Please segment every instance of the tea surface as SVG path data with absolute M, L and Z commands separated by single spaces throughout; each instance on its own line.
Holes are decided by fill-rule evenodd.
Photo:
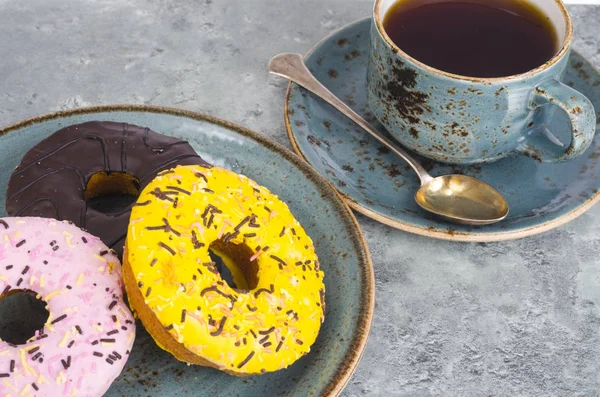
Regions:
M 473 77 L 501 77 L 523 73 L 542 65 L 553 57 L 558 49 L 558 38 L 554 27 L 546 15 L 534 5 L 524 1 L 514 0 L 445 0 L 398 0 L 387 12 L 383 20 L 384 29 L 395 44 L 410 56 L 430 66 L 450 73 Z

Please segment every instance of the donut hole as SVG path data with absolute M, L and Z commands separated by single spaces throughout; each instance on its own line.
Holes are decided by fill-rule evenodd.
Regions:
M 140 193 L 140 185 L 138 180 L 131 174 L 124 172 L 109 172 L 102 171 L 94 174 L 88 180 L 84 194 L 84 199 L 87 201 L 88 207 L 103 213 L 115 213 L 125 210 L 135 203 Z
M 209 252 L 213 261 L 217 263 L 217 268 L 223 279 L 230 287 L 238 290 L 247 291 L 255 289 L 258 283 L 258 266 L 256 262 L 250 260 L 255 253 L 251 248 L 244 244 L 234 244 L 230 242 L 227 243 L 221 240 L 217 240 L 209 246 Z
M 41 331 L 48 320 L 49 314 L 46 302 L 36 298 L 37 294 L 29 290 L 11 290 L 0 296 L 0 340 L 16 345 L 22 345 L 35 336 L 37 331 Z

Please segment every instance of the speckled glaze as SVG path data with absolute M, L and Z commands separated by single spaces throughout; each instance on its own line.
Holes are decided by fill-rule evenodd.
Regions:
M 137 327 L 137 337 L 129 360 L 122 374 L 107 392 L 106 397 L 167 396 L 253 397 L 258 396 L 338 396 L 354 371 L 365 347 L 374 311 L 374 288 L 373 269 L 365 242 L 351 212 L 335 192 L 313 169 L 295 155 L 272 141 L 244 128 L 192 112 L 165 108 L 141 106 L 105 106 L 72 110 L 34 118 L 0 130 L 0 150 L 2 161 L 0 169 L 0 186 L 5 186 L 12 171 L 27 150 L 42 139 L 64 126 L 94 120 L 106 120 L 132 123 L 149 127 L 155 131 L 187 140 L 202 157 L 211 163 L 246 175 L 278 195 L 285 202 L 313 240 L 323 270 L 326 274 L 327 304 L 326 318 L 317 340 L 310 353 L 285 370 L 258 376 L 236 378 L 213 369 L 187 365 L 178 361 L 157 346 L 141 325 Z M 5 193 L 0 194 L 0 208 L 4 208 Z
M 589 147 L 595 132 L 595 114 L 593 106 L 585 96 L 569 87 L 559 83 L 567 66 L 572 38 L 572 30 L 569 18 L 565 10 L 568 33 L 562 48 L 555 57 L 539 68 L 520 75 L 503 78 L 471 78 L 443 72 L 422 64 L 395 46 L 384 31 L 381 22 L 379 8 L 382 2 L 377 0 L 370 32 L 369 61 L 367 71 L 367 100 L 374 115 L 393 137 L 406 147 L 430 159 L 451 164 L 469 164 L 493 162 L 517 151 L 540 161 L 552 162 L 565 161 L 579 156 Z M 568 114 L 573 125 L 571 145 L 567 148 L 552 144 L 542 133 L 555 112 L 556 106 L 546 107 L 548 103 L 556 104 Z
M 483 180 L 498 189 L 507 199 L 511 210 L 508 219 L 500 223 L 483 227 L 471 227 L 451 224 L 429 215 L 419 208 L 413 198 L 419 186 L 418 178 L 409 167 L 349 120 L 322 101 L 295 84 L 291 84 L 288 91 L 285 116 L 289 135 L 296 151 L 332 183 L 354 209 L 381 222 L 406 231 L 431 237 L 461 241 L 492 241 L 518 238 L 543 232 L 570 221 L 590 208 L 599 198 L 600 180 L 600 138 L 596 138 L 586 153 L 570 162 L 558 164 L 542 163 L 517 155 L 489 164 L 467 166 L 445 165 L 422 158 L 423 164 L 435 176 L 450 173 L 463 173 Z M 320 42 L 306 57 L 306 62 L 312 73 L 334 93 L 385 133 L 385 129 L 377 123 L 369 109 L 364 88 L 368 60 L 370 20 L 364 19 L 343 28 Z M 600 74 L 576 52 L 572 52 L 563 82 L 575 88 L 591 99 L 596 108 L 600 110 Z M 561 112 L 557 112 L 549 122 L 550 128 L 562 139 L 570 134 L 569 119 Z

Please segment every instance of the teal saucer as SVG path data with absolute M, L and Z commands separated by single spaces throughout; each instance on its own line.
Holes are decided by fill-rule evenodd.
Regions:
M 289 136 L 296 151 L 305 159 L 339 191 L 352 208 L 378 221 L 409 232 L 441 239 L 464 241 L 492 241 L 519 238 L 544 232 L 570 221 L 587 210 L 598 201 L 600 186 L 600 137 L 596 137 L 591 147 L 584 155 L 568 163 L 554 164 L 541 163 L 524 156 L 511 157 L 491 164 L 472 166 L 450 166 L 422 159 L 426 169 L 434 176 L 452 173 L 461 173 L 481 179 L 499 190 L 509 202 L 510 212 L 508 219 L 498 224 L 481 227 L 472 227 L 452 224 L 431 216 L 419 208 L 413 198 L 419 186 L 418 178 L 402 161 L 330 106 L 294 83 L 289 87 L 285 103 L 285 118 Z M 316 77 L 340 98 L 384 132 L 383 128 L 375 122 L 369 111 L 365 95 L 366 72 L 369 49 L 369 35 L 370 19 L 364 19 L 349 25 L 334 33 L 316 45 L 306 57 L 306 63 Z M 564 81 L 591 99 L 600 115 L 600 76 L 593 66 L 578 53 L 572 52 Z M 570 127 L 568 117 L 557 111 L 548 128 L 559 139 L 566 137 Z
M 94 120 L 126 122 L 150 128 L 155 131 L 187 140 L 202 157 L 214 165 L 226 168 L 245 175 L 265 186 L 287 203 L 314 242 L 325 276 L 327 309 L 326 318 L 317 340 L 310 353 L 285 370 L 258 376 L 234 377 L 210 368 L 186 365 L 158 347 L 139 322 L 136 341 L 125 369 L 104 397 L 128 396 L 181 397 L 338 396 L 357 366 L 366 344 L 374 308 L 374 281 L 373 270 L 366 244 L 352 213 L 326 181 L 297 156 L 270 140 L 251 131 L 220 120 L 190 112 L 173 109 L 138 106 L 105 106 L 67 111 L 35 118 L 0 130 L 0 186 L 6 186 L 9 177 L 25 152 L 41 140 L 65 126 Z M 5 216 L 5 191 L 0 192 L 0 216 Z

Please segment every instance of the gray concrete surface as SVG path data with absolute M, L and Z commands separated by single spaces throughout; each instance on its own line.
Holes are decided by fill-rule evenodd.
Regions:
M 358 215 L 372 250 L 377 282 L 377 305 L 371 337 L 362 362 L 342 395 L 347 396 L 599 396 L 600 388 L 600 206 L 566 226 L 543 235 L 518 241 L 486 244 L 464 244 L 436 241 L 394 230 Z M 371 0 L 0 0 L 0 125 L 7 125 L 32 116 L 57 110 L 97 104 L 132 103 L 173 106 L 211 114 L 257 130 L 290 148 L 284 129 L 282 103 L 286 82 L 265 73 L 268 58 L 281 51 L 305 52 L 322 37 L 337 28 L 370 14 Z M 573 6 L 572 11 L 576 29 L 576 48 L 600 67 L 598 39 L 600 32 L 600 8 Z

